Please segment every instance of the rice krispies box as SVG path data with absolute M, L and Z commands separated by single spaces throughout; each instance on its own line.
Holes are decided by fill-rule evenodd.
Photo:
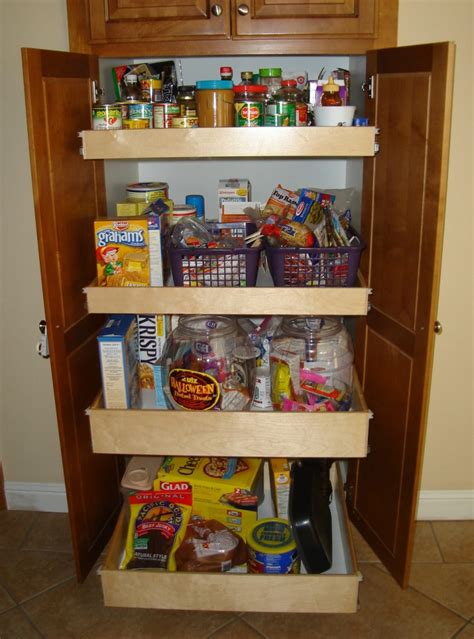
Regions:
M 143 216 L 107 218 L 95 219 L 94 224 L 98 286 L 126 287 L 138 287 L 163 286 L 167 273 L 165 242 L 165 237 L 167 229 L 167 216 L 150 214 Z
M 263 470 L 263 460 L 254 458 L 200 457 L 173 457 L 165 458 L 154 483 L 154 490 L 165 489 L 171 483 L 185 481 L 192 485 L 193 495 L 193 514 L 209 519 L 215 519 L 245 538 L 249 529 L 257 522 L 257 510 Z
M 155 400 L 156 386 L 156 382 L 154 374 L 154 368 L 160 358 L 161 358 L 166 340 L 170 332 L 170 317 L 167 315 L 137 315 L 138 337 L 139 371 L 140 391 L 142 403 L 142 408 L 157 408 Z

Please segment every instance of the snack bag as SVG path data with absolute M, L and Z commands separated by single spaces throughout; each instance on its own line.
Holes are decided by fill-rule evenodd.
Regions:
M 130 509 L 130 519 L 126 544 L 126 554 L 119 569 L 151 568 L 176 571 L 175 554 L 184 537 L 191 514 L 192 508 L 192 489 L 188 483 L 182 482 L 178 484 L 169 483 L 170 490 L 138 492 L 129 497 Z
M 280 217 L 287 217 L 292 218 L 298 202 L 299 197 L 297 193 L 291 191 L 284 188 L 279 184 L 278 184 L 273 191 L 266 204 L 264 210 L 264 217 L 275 214 Z
M 184 541 L 178 549 L 175 558 L 178 571 L 199 572 L 223 572 L 229 570 L 234 566 L 246 563 L 246 547 L 242 538 L 233 531 L 215 519 L 207 519 L 193 518 L 187 527 Z

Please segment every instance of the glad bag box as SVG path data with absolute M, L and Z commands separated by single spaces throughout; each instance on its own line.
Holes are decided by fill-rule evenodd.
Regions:
M 215 519 L 244 537 L 257 520 L 258 494 L 263 466 L 263 460 L 251 458 L 202 457 L 167 457 L 159 471 L 154 484 L 154 490 L 168 489 L 170 483 L 179 483 L 185 481 L 192 485 L 193 492 L 193 513 L 207 519 Z

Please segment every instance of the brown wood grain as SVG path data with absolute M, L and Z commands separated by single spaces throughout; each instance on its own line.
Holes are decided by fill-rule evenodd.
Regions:
M 177 56 L 350 54 L 365 54 L 370 48 L 395 46 L 397 34 L 398 0 L 353 0 L 297 3 L 293 0 L 257 0 L 246 3 L 251 11 L 245 16 L 241 16 L 238 11 L 241 0 L 220 0 L 216 3 L 222 7 L 222 13 L 218 18 L 210 11 L 213 1 L 202 5 L 199 0 L 189 4 L 176 0 L 172 4 L 158 1 L 145 3 L 129 0 L 119 2 L 99 0 L 68 0 L 68 17 L 70 50 L 80 52 L 92 52 L 102 56 L 148 57 Z
M 356 360 L 366 400 L 374 415 L 369 434 L 370 453 L 366 459 L 351 463 L 349 474 L 351 518 L 401 585 L 407 586 L 414 538 L 414 525 L 420 477 L 432 363 L 434 334 L 433 330 L 438 298 L 450 128 L 454 44 L 444 43 L 368 53 L 368 74 L 375 77 L 376 99 L 367 103 L 368 118 L 380 127 L 380 152 L 373 160 L 365 160 L 362 233 L 369 246 L 360 268 L 373 292 L 371 298 L 372 310 L 357 323 Z
M 93 455 L 88 422 L 85 411 L 100 387 L 98 352 L 95 336 L 103 321 L 101 316 L 88 316 L 82 289 L 95 274 L 92 218 L 105 211 L 103 162 L 84 162 L 80 156 L 77 132 L 90 124 L 91 102 L 91 78 L 98 79 L 98 59 L 83 55 L 30 49 L 23 49 L 23 57 L 30 154 L 37 233 L 56 408 L 76 568 L 79 579 L 85 578 L 108 538 L 120 505 L 119 482 L 115 457 Z
M 0 461 L 0 510 L 4 510 L 7 509 L 6 495 L 5 492 L 5 485 L 3 469 L 2 463 Z

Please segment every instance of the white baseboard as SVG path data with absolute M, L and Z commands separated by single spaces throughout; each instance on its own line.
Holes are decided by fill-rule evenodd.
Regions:
M 64 484 L 50 483 L 36 483 L 5 481 L 5 490 L 8 509 L 13 510 L 26 510 L 50 512 L 68 512 L 67 502 L 65 488 Z
M 437 491 L 420 491 L 419 496 L 417 515 L 417 520 L 470 520 L 474 519 L 474 490 L 441 490 Z

